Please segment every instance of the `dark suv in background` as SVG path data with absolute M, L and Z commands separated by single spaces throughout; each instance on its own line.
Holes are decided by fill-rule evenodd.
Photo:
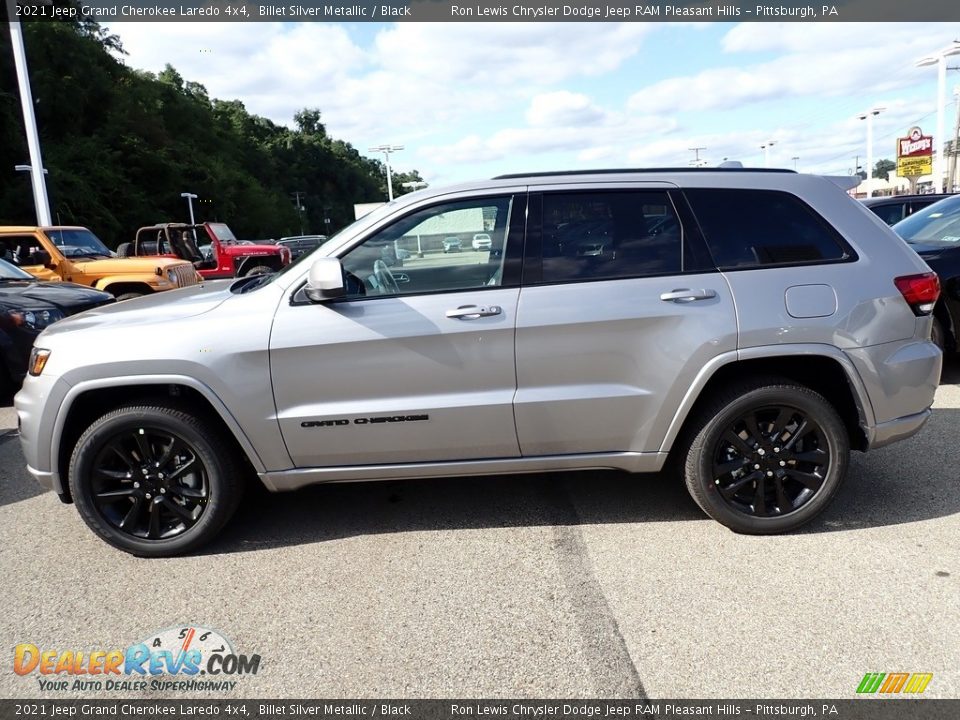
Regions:
M 914 213 L 952 195 L 948 194 L 918 194 L 914 195 L 901 195 L 867 198 L 860 201 L 885 222 L 891 226 L 910 216 Z

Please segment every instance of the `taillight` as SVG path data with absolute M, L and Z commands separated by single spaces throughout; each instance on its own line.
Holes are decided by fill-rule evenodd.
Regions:
M 940 293 L 940 282 L 938 276 L 933 272 L 921 274 L 896 277 L 894 283 L 915 314 L 919 316 L 928 315 L 932 312 Z

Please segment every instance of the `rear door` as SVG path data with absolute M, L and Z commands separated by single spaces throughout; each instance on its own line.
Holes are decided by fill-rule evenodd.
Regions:
M 696 226 L 672 185 L 640 182 L 626 187 L 556 187 L 531 195 L 527 247 L 517 323 L 517 393 L 515 411 L 520 448 L 523 456 L 658 450 L 674 413 L 699 370 L 714 356 L 736 348 L 737 329 L 733 299 L 724 277 L 711 266 Z

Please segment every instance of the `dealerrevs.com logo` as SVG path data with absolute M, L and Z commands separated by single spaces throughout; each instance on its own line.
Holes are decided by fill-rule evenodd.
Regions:
M 234 651 L 232 643 L 218 631 L 198 626 L 184 626 L 163 630 L 123 649 L 65 650 L 43 648 L 31 643 L 20 643 L 14 648 L 13 669 L 17 675 L 35 677 L 40 691 L 100 691 L 125 693 L 147 691 L 157 692 L 192 691 L 230 692 L 238 685 L 238 676 L 257 675 L 261 659 L 259 654 L 241 654 Z

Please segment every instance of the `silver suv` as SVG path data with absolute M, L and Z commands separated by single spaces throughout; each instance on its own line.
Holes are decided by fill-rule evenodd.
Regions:
M 512 176 L 406 196 L 360 219 L 301 262 L 273 275 L 217 282 L 95 310 L 57 323 L 38 337 L 28 379 L 15 399 L 29 472 L 79 510 L 87 524 L 107 542 L 139 556 L 161 556 L 190 551 L 216 535 L 235 511 L 248 475 L 275 492 L 326 482 L 611 468 L 644 474 L 676 469 L 704 512 L 738 533 L 788 532 L 818 516 L 839 488 L 851 449 L 866 451 L 915 434 L 929 417 L 942 354 L 930 340 L 931 314 L 940 289 L 936 276 L 890 229 L 829 179 L 785 171 L 728 170 L 596 171 Z M 489 249 L 445 254 L 444 238 L 489 235 Z M 409 252 L 402 267 L 391 267 L 382 258 L 399 247 Z

